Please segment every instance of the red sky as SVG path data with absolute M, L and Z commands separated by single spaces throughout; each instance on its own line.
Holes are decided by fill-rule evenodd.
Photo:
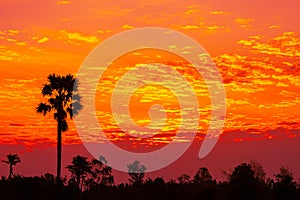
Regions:
M 300 166 L 296 158 L 299 149 L 300 97 L 298 92 L 300 88 L 300 25 L 298 21 L 300 6 L 300 2 L 293 0 L 240 1 L 236 0 L 220 1 L 216 0 L 206 1 L 193 0 L 183 1 L 171 0 L 159 1 L 155 0 L 101 1 L 71 1 L 0 0 L 0 159 L 8 153 L 19 153 L 24 161 L 19 167 L 19 172 L 25 175 L 38 174 L 54 169 L 40 162 L 40 158 L 46 155 L 52 157 L 54 163 L 56 135 L 55 121 L 50 117 L 43 117 L 35 113 L 35 108 L 42 99 L 40 92 L 41 87 L 50 73 L 64 74 L 69 73 L 75 74 L 88 53 L 102 41 L 119 32 L 130 29 L 151 26 L 170 28 L 186 34 L 201 44 L 214 59 L 222 75 L 227 97 L 227 111 L 224 131 L 216 148 L 209 157 L 199 162 L 204 165 L 210 165 L 217 174 L 220 166 L 231 167 L 238 162 L 256 159 L 266 165 L 270 176 L 281 165 L 288 165 L 300 177 Z M 156 57 L 157 61 L 167 63 L 180 70 L 185 67 L 170 55 L 159 52 L 145 52 L 134 54 L 139 56 L 123 56 L 112 65 L 130 67 L 154 58 L 158 53 L 161 57 Z M 109 95 L 112 88 L 112 81 L 109 77 L 121 77 L 123 71 L 107 73 L 107 82 L 99 85 L 97 99 L 98 118 L 108 130 L 114 128 L 108 121 L 112 117 L 105 108 L 110 99 L 106 97 L 103 101 L 100 94 Z M 69 150 L 65 152 L 64 163 L 68 163 L 73 155 L 72 149 L 78 154 L 76 145 L 81 143 L 72 121 L 70 123 L 70 130 L 64 134 L 63 141 Z M 204 133 L 209 121 L 210 105 L 206 94 L 200 98 L 202 113 L 201 129 Z M 142 124 L 148 122 L 144 110 L 146 104 L 139 104 L 131 108 L 138 111 L 133 116 L 136 122 Z M 43 170 L 32 168 L 28 160 L 39 163 Z M 0 175 L 6 175 L 7 171 L 5 164 L 0 164 Z M 176 118 L 170 114 L 169 127 L 177 123 Z M 148 93 L 150 89 L 144 88 L 136 96 Z M 223 156 L 228 161 L 219 162 Z M 141 102 L 138 96 L 134 102 Z M 89 155 L 83 150 L 82 154 Z M 231 155 L 224 156 L 224 152 Z

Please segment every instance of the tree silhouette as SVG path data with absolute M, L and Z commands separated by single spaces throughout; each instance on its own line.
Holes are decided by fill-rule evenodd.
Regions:
M 260 181 L 263 182 L 266 180 L 266 174 L 264 170 L 263 169 L 262 165 L 255 160 L 251 159 L 249 163 L 251 167 L 254 172 L 254 177 Z
M 138 161 L 135 161 L 131 164 L 127 165 L 128 169 L 128 174 L 130 177 L 129 181 L 134 185 L 140 185 L 144 182 L 143 181 L 145 174 L 145 172 L 147 168 Z
M 209 172 L 207 168 L 203 167 L 201 167 L 197 172 L 194 177 L 193 182 L 197 184 L 204 184 L 212 182 L 212 177 Z
M 277 193 L 280 199 L 288 200 L 289 199 L 295 199 L 296 186 L 296 182 L 294 180 L 293 173 L 291 172 L 286 168 L 282 166 L 281 168 L 280 166 L 280 172 L 277 174 L 275 176 L 276 181 L 277 181 L 275 185 L 275 190 Z
M 188 184 L 190 181 L 190 176 L 186 174 L 182 174 L 184 175 L 180 175 L 177 179 L 180 184 Z
M 217 188 L 217 184 L 215 180 L 214 180 L 209 172 L 208 168 L 204 167 L 199 168 L 199 169 L 194 176 L 191 187 L 192 188 L 191 199 L 199 199 L 200 196 L 202 198 L 200 199 L 207 200 L 216 199 L 216 193 L 218 193 Z
M 72 165 L 69 165 L 66 167 L 71 173 L 72 178 L 75 178 L 77 184 L 80 190 L 82 191 L 83 183 L 84 185 L 85 177 L 90 173 L 92 173 L 91 168 L 92 170 L 92 166 L 90 162 L 86 160 L 88 159 L 87 158 L 79 155 L 74 157 L 73 156 Z
M 68 124 L 66 120 L 68 116 L 72 119 L 73 115 L 78 113 L 76 112 L 81 109 L 80 96 L 76 94 L 77 88 L 75 78 L 70 74 L 63 76 L 53 74 L 48 76 L 48 82 L 43 85 L 41 92 L 43 96 L 48 98 L 47 103 L 41 103 L 37 106 L 36 111 L 43 114 L 44 116 L 54 110 L 54 118 L 57 122 L 57 180 L 60 181 L 61 173 L 61 164 L 62 142 L 62 132 L 68 131 Z
M 13 166 L 16 165 L 16 164 L 21 162 L 20 157 L 16 154 L 9 154 L 5 157 L 7 157 L 7 160 L 5 160 L 1 161 L 9 165 L 9 174 L 8 179 L 11 179 L 13 175 Z
M 92 163 L 92 175 L 95 183 L 99 185 L 103 185 L 108 186 L 112 185 L 114 182 L 114 178 L 112 175 L 112 168 L 107 165 L 107 162 L 104 157 L 100 157 L 99 161 L 98 159 L 92 159 L 91 165 Z
M 244 163 L 241 164 L 234 168 L 234 171 L 230 174 L 229 179 L 229 199 L 249 199 L 249 200 L 253 199 L 257 199 L 260 194 L 262 191 L 261 182 L 255 177 L 255 173 L 250 164 Z

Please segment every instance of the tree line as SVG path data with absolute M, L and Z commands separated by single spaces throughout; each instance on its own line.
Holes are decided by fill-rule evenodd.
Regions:
M 9 165 L 9 173 L 7 177 L 3 176 L 0 181 L 0 195 L 1 199 L 39 199 L 48 200 L 57 199 L 94 200 L 98 199 L 151 200 L 175 200 L 197 200 L 254 200 L 259 199 L 270 200 L 295 200 L 300 199 L 300 182 L 296 181 L 292 172 L 288 169 L 281 166 L 278 172 L 273 178 L 267 178 L 262 166 L 257 162 L 253 160 L 247 163 L 242 163 L 234 167 L 233 171 L 223 172 L 227 179 L 223 181 L 218 181 L 212 177 L 207 167 L 200 167 L 193 176 L 185 174 L 181 175 L 176 179 L 166 181 L 163 177 L 151 178 L 146 178 L 146 167 L 138 161 L 128 164 L 128 182 L 116 185 L 112 171 L 104 157 L 88 160 L 88 158 L 80 155 L 73 157 L 71 164 L 66 166 L 71 175 L 69 179 L 65 177 L 58 181 L 53 174 L 47 173 L 41 176 L 29 177 L 14 174 L 12 167 L 21 161 L 17 154 L 9 154 L 3 162 Z

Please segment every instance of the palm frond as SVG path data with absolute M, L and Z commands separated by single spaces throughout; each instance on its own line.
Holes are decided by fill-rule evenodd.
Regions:
M 60 86 L 64 85 L 62 83 L 62 77 L 60 75 L 52 74 L 48 76 L 48 80 L 51 87 L 52 88 L 55 90 L 59 90 L 63 88 Z
M 59 97 L 57 96 L 55 97 L 53 97 L 48 99 L 49 105 L 51 105 L 52 108 L 56 110 L 59 108 Z
M 66 120 L 62 120 L 61 124 L 61 128 L 62 132 L 66 132 L 68 129 L 68 124 Z
M 72 105 L 66 109 L 68 114 L 69 114 L 71 120 L 73 117 L 73 112 Z
M 47 84 L 44 84 L 44 85 L 41 92 L 43 96 L 51 96 L 53 92 L 53 87 L 52 89 L 51 85 Z
M 41 103 L 37 106 L 36 111 L 39 113 L 43 113 L 44 116 L 51 111 L 51 106 L 47 104 L 43 103 Z
M 9 162 L 5 160 L 0 161 L 3 162 L 5 162 L 3 163 L 9 164 Z
M 18 154 L 9 154 L 5 157 L 7 157 L 7 160 L 3 160 L 2 162 L 5 162 L 7 164 L 16 165 L 16 164 L 21 162 L 20 157 L 19 158 Z

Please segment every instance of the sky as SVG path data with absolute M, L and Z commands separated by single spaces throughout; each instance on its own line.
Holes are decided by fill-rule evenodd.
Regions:
M 40 91 L 49 74 L 54 73 L 63 75 L 69 73 L 76 75 L 83 61 L 92 50 L 104 40 L 120 32 L 136 28 L 149 27 L 164 27 L 181 32 L 194 39 L 204 47 L 216 64 L 222 77 L 226 93 L 226 103 L 227 109 L 224 128 L 218 143 L 208 157 L 200 161 L 189 161 L 191 166 L 182 166 L 187 161 L 183 158 L 167 170 L 155 174 L 171 177 L 179 175 L 176 171 L 176 166 L 181 166 L 181 171 L 187 173 L 197 169 L 194 165 L 207 165 L 220 177 L 220 171 L 231 167 L 240 162 L 256 159 L 264 165 L 270 177 L 282 165 L 288 165 L 300 178 L 299 149 L 300 97 L 298 93 L 300 86 L 300 33 L 299 15 L 300 3 L 295 0 L 240 1 L 236 0 L 220 1 L 216 0 L 204 1 L 152 0 L 104 1 L 72 1 L 0 0 L 0 158 L 4 159 L 7 153 L 19 153 L 23 162 L 16 169 L 20 174 L 35 175 L 55 171 L 56 124 L 51 116 L 43 117 L 34 111 L 39 102 L 44 101 Z M 176 131 L 180 122 L 180 113 L 177 101 L 173 94 L 165 88 L 152 85 L 137 89 L 130 105 L 130 111 L 136 124 L 142 126 L 147 125 L 150 121 L 147 111 L 152 104 L 162 104 L 167 108 L 167 124 L 158 137 L 147 140 L 135 140 L 121 133 L 113 119 L 110 105 L 112 88 L 124 73 L 141 64 L 157 62 L 165 64 L 180 72 L 190 83 L 197 93 L 200 109 L 199 113 L 201 117 L 197 139 L 201 143 L 209 125 L 211 108 L 209 94 L 204 81 L 193 70 L 185 60 L 170 53 L 152 49 L 136 51 L 123 55 L 113 62 L 98 83 L 96 101 L 97 118 L 104 130 L 111 134 L 111 139 L 117 144 L 132 151 L 150 151 L 173 140 L 179 143 L 185 142 L 186 138 L 176 138 Z M 91 156 L 82 146 L 73 121 L 69 121 L 71 129 L 63 135 L 64 153 L 63 163 L 67 165 L 76 154 Z M 4 163 L 0 165 L 0 175 L 7 174 L 7 168 Z M 45 156 L 49 157 L 48 162 L 38 162 Z M 40 164 L 33 168 L 29 161 Z

